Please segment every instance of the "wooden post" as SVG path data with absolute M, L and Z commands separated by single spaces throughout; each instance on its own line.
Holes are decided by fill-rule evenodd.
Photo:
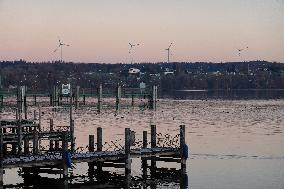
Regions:
M 99 127 L 97 129 L 97 151 L 102 151 L 103 146 L 102 135 L 102 129 L 103 128 Z
M 1 133 L 3 138 L 3 134 L 6 133 L 6 128 L 2 128 L 2 127 L 0 124 L 0 133 L 1 131 L 0 135 Z M 7 144 L 3 144 L 3 154 L 6 155 L 7 153 Z M 0 123 L 1 124 L 1 121 Z M 0 145 L 1 145 L 1 144 L 0 143 Z M 1 153 L 1 152 L 0 151 L 0 153 Z
M 151 148 L 156 148 L 156 125 L 151 125 Z M 156 163 L 155 156 L 152 156 L 151 159 L 151 166 L 150 170 L 151 172 L 151 176 L 153 176 L 155 174 L 156 170 Z
M 69 93 L 70 99 L 70 106 L 72 106 L 73 102 L 72 98 L 73 96 L 72 85 L 70 85 L 70 95 Z
M 131 174 L 131 162 L 130 151 L 131 135 L 130 137 L 131 133 L 131 132 L 130 128 L 125 128 L 125 174 L 127 181 L 129 176 L 130 178 Z
M 89 135 L 89 144 L 88 148 L 89 152 L 94 152 L 94 135 Z M 92 178 L 93 173 L 94 175 L 94 162 L 89 162 L 88 165 L 89 169 L 88 170 L 88 174 L 91 180 Z
M 76 110 L 79 106 L 79 97 L 80 93 L 79 95 L 80 90 L 80 86 L 76 86 L 75 100 L 75 104 Z
M 97 91 L 98 95 L 98 99 L 97 112 L 100 113 L 102 108 L 102 85 L 101 83 Z
M 97 129 L 97 151 L 102 151 L 103 145 L 102 133 L 102 129 L 103 128 L 99 127 Z M 102 162 L 97 162 L 97 171 L 100 172 L 102 171 Z
M 185 125 L 180 125 L 180 147 L 181 163 L 181 169 L 182 173 L 185 173 L 186 171 L 186 158 L 184 156 L 185 139 Z
M 153 106 L 153 110 L 156 111 L 157 97 L 157 86 L 154 85 L 153 87 L 152 94 L 152 99 L 153 103 L 152 101 L 153 105 L 151 106 Z
M 38 96 L 34 95 L 34 106 L 38 105 L 37 104 L 37 97 Z
M 19 156 L 22 152 L 22 127 L 21 120 L 20 118 L 17 122 L 17 133 L 18 139 L 17 144 L 18 150 L 18 154 Z
M 3 170 L 4 172 L 3 167 L 3 153 L 4 149 L 2 148 L 4 147 L 3 142 L 3 135 L 2 131 L 1 120 L 0 121 L 0 188 L 3 188 Z
M 49 146 L 49 150 L 52 151 L 54 150 L 54 142 L 55 141 L 51 140 L 48 142 L 50 143 Z M 54 119 L 50 119 L 50 132 L 53 132 L 54 131 L 53 120 Z
M 34 110 L 33 113 L 33 119 L 35 122 L 36 118 L 36 110 Z
M 142 156 L 141 160 L 142 158 L 142 177 L 145 181 L 147 178 L 147 160 L 145 160 Z M 147 131 L 143 131 L 143 148 L 147 148 Z
M 39 126 L 39 132 L 41 132 L 41 118 L 42 112 L 41 113 L 41 108 L 40 104 L 38 108 L 39 110 L 39 123 L 38 128 Z
M 34 135 L 33 138 L 33 153 L 34 155 L 38 154 L 39 150 L 39 145 L 38 138 L 39 140 L 38 133 L 35 129 L 33 135 Z
M 147 131 L 143 131 L 143 148 L 147 148 Z
M 27 103 L 26 98 L 27 98 L 25 94 L 24 99 L 24 114 L 26 120 L 27 118 Z
M 156 125 L 151 125 L 151 148 L 155 148 L 156 146 Z
M 26 136 L 24 139 L 24 153 L 25 155 L 29 154 L 29 140 Z
M 134 107 L 134 93 L 132 89 L 131 96 L 132 99 L 131 100 L 131 106 Z
M 65 181 L 68 177 L 68 168 L 66 164 L 66 153 L 68 150 L 68 143 L 67 136 L 67 132 L 63 132 L 62 135 L 62 156 L 63 172 L 63 179 L 65 179 Z
M 118 85 L 117 87 L 116 100 L 116 111 L 119 111 L 120 109 L 121 94 L 121 86 Z
M 85 102 L 85 90 L 83 88 L 83 105 L 87 104 Z
M 75 143 L 74 128 L 74 120 L 70 120 L 70 130 L 71 144 L 71 151 L 72 153 L 75 152 Z
M 2 112 L 2 108 L 4 107 L 4 99 L 2 94 L 0 97 L 0 102 L 1 100 L 0 105 L 0 112 Z

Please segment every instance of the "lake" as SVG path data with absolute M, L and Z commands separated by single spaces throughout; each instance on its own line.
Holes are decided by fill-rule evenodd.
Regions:
M 226 188 L 239 189 L 243 188 L 258 189 L 262 188 L 279 189 L 284 189 L 284 100 L 183 100 L 159 99 L 157 110 L 156 112 L 151 111 L 143 108 L 143 100 L 136 102 L 137 107 L 131 108 L 129 99 L 123 99 L 123 105 L 120 112 L 116 114 L 114 106 L 116 99 L 104 99 L 104 104 L 102 114 L 97 114 L 95 105 L 92 107 L 82 107 L 74 111 L 76 146 L 82 146 L 84 151 L 88 142 L 88 135 L 92 134 L 96 135 L 96 127 L 103 127 L 103 142 L 116 141 L 117 144 L 123 144 L 124 134 L 124 128 L 128 127 L 135 131 L 138 139 L 141 139 L 143 130 L 150 131 L 150 124 L 155 124 L 157 127 L 157 132 L 174 135 L 179 132 L 179 125 L 184 124 L 186 127 L 186 143 L 188 144 L 190 152 L 187 162 L 187 170 L 188 188 L 200 188 L 204 189 L 219 188 Z M 49 124 L 48 119 L 53 117 L 55 125 L 68 125 L 69 118 L 67 109 L 63 109 L 56 112 L 52 112 L 43 108 L 43 128 L 47 128 Z M 6 170 L 4 177 L 4 184 L 14 184 L 23 183 L 23 178 L 17 175 L 17 169 Z M 132 177 L 139 177 L 142 175 L 141 164 L 138 159 L 133 159 L 133 164 Z M 76 165 L 73 171 L 73 175 L 87 175 L 88 166 L 84 163 Z M 162 183 L 156 183 L 154 188 L 181 188 L 180 183 L 173 181 Z M 2 118 L 9 118 L 12 114 L 11 108 L 5 108 L 5 111 L 0 114 Z M 159 163 L 158 167 L 169 167 L 178 168 L 181 166 L 175 163 L 167 164 Z M 123 174 L 124 170 L 115 169 L 111 171 Z M 96 99 L 87 99 L 88 103 L 95 103 Z M 58 178 L 52 175 L 43 175 L 52 178 Z M 33 108 L 29 110 L 32 115 Z

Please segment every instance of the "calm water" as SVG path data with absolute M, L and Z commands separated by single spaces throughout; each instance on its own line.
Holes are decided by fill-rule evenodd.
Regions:
M 137 106 L 144 104 L 140 100 L 134 109 L 130 108 L 130 101 L 124 99 L 122 110 L 117 114 L 112 106 L 115 104 L 113 99 L 107 99 L 104 103 L 104 111 L 100 114 L 96 114 L 96 107 L 82 107 L 74 112 L 76 142 L 78 146 L 83 146 L 83 151 L 88 143 L 88 134 L 96 134 L 96 127 L 103 127 L 103 142 L 114 141 L 123 145 L 124 131 L 124 127 L 129 127 L 136 132 L 138 140 L 142 138 L 142 131 L 146 130 L 150 132 L 150 124 L 157 124 L 157 132 L 168 133 L 174 135 L 178 133 L 180 124 L 186 124 L 186 141 L 189 146 L 190 152 L 190 157 L 187 161 L 188 188 L 230 188 L 239 189 L 244 188 L 257 189 L 261 188 L 284 189 L 284 100 L 237 100 L 233 101 L 221 100 L 210 100 L 206 101 L 198 100 L 159 100 L 157 112 L 153 112 Z M 43 125 L 45 129 L 48 125 L 48 119 L 53 117 L 55 125 L 68 125 L 68 111 L 63 109 L 57 112 L 53 113 L 47 109 L 43 109 Z M 7 170 L 3 180 L 7 184 L 13 184 L 23 182 L 22 178 L 18 176 L 16 170 Z M 87 169 L 87 164 L 77 164 L 74 170 L 74 174 L 86 175 Z M 132 176 L 141 176 L 140 162 L 138 159 L 134 159 Z M 180 188 L 179 184 L 172 182 L 164 184 L 157 184 L 158 188 Z M 180 168 L 180 164 L 158 164 L 158 167 L 169 167 Z M 1 118 L 10 117 L 12 110 L 6 109 L 6 113 L 1 113 Z M 95 99 L 88 99 L 88 103 L 95 103 Z M 115 169 L 115 171 L 123 174 L 124 170 Z M 34 110 L 30 108 L 30 113 Z

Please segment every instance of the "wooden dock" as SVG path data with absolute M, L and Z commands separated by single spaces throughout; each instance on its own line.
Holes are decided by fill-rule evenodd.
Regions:
M 27 119 L 27 108 L 33 106 L 37 106 L 42 105 L 41 100 L 42 98 L 49 99 L 47 106 L 51 106 L 74 105 L 76 109 L 80 107 L 89 106 L 97 106 L 97 111 L 99 114 L 102 110 L 103 99 L 108 98 L 115 97 L 115 104 L 114 104 L 116 111 L 120 111 L 122 104 L 122 98 L 131 98 L 131 106 L 134 107 L 136 103 L 135 102 L 135 98 L 139 98 L 146 99 L 147 103 L 145 106 L 152 110 L 156 110 L 157 105 L 158 91 L 157 85 L 146 89 L 134 88 L 123 88 L 119 85 L 114 89 L 110 88 L 103 89 L 103 85 L 99 85 L 96 90 L 92 89 L 81 89 L 80 86 L 71 86 L 69 93 L 70 94 L 64 95 L 59 86 L 54 86 L 52 90 L 44 93 L 40 92 L 29 92 L 26 86 L 19 86 L 16 91 L 0 91 L 0 112 L 5 106 L 11 107 L 13 106 L 20 110 L 25 115 L 25 119 Z M 85 98 L 96 98 L 97 102 L 94 104 L 93 102 L 88 104 Z M 11 98 L 15 97 L 14 103 L 10 102 L 5 102 L 7 97 Z
M 150 171 L 156 168 L 156 161 L 175 162 L 181 164 L 181 172 L 185 174 L 187 153 L 185 155 L 185 125 L 180 125 L 180 133 L 170 139 L 174 139 L 169 143 L 167 133 L 167 138 L 163 139 L 161 134 L 157 134 L 155 125 L 151 125 L 150 141 L 147 140 L 147 131 L 143 131 L 143 140 L 138 142 L 135 138 L 135 132 L 128 128 L 125 129 L 124 145 L 114 150 L 105 150 L 103 144 L 103 139 L 102 128 L 97 128 L 97 132 L 96 143 L 94 135 L 89 135 L 88 151 L 82 152 L 75 151 L 74 130 L 74 124 L 69 127 L 66 131 L 57 132 L 52 129 L 49 131 L 40 131 L 37 123 L 31 123 L 28 127 L 18 121 L 16 125 L 17 132 L 7 132 L 7 129 L 13 130 L 15 124 L 3 125 L 8 121 L 1 121 L 0 145 L 1 149 L 0 160 L 0 186 L 3 186 L 3 170 L 11 168 L 22 168 L 24 172 L 29 173 L 59 173 L 66 182 L 64 186 L 68 188 L 68 180 L 70 180 L 67 169 L 71 170 L 71 164 L 76 164 L 88 161 L 89 169 L 93 173 L 95 169 L 100 171 L 104 167 L 124 168 L 126 178 L 131 178 L 131 158 L 141 158 L 142 164 L 147 166 L 147 160 L 151 161 Z M 49 146 L 44 150 L 39 149 L 39 145 L 40 139 L 49 140 Z M 13 144 L 11 152 L 6 149 L 8 144 Z M 32 141 L 32 150 L 30 150 L 30 141 Z M 157 141 L 165 141 L 162 145 Z M 33 129 L 24 129 L 26 127 Z M 136 144 L 142 144 L 138 147 Z

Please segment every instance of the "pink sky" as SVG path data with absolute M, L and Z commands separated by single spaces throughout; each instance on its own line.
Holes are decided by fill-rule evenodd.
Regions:
M 165 50 L 172 41 L 173 43 L 171 61 L 206 61 L 217 62 L 224 61 L 261 60 L 284 62 L 284 0 L 278 0 L 169 0 L 59 0 L 0 0 L 0 60 L 7 60 L 24 59 L 28 61 L 47 61 L 58 60 L 60 56 L 59 51 L 56 53 L 52 52 L 58 44 L 58 35 L 66 43 L 70 44 L 70 47 L 64 47 L 63 57 L 64 61 L 85 62 L 102 62 L 111 63 L 132 61 L 128 52 L 129 48 L 129 42 L 142 44 L 133 53 L 134 62 L 158 62 L 167 60 L 167 54 Z M 236 49 L 245 47 L 249 46 L 248 50 L 243 52 L 239 57 Z

